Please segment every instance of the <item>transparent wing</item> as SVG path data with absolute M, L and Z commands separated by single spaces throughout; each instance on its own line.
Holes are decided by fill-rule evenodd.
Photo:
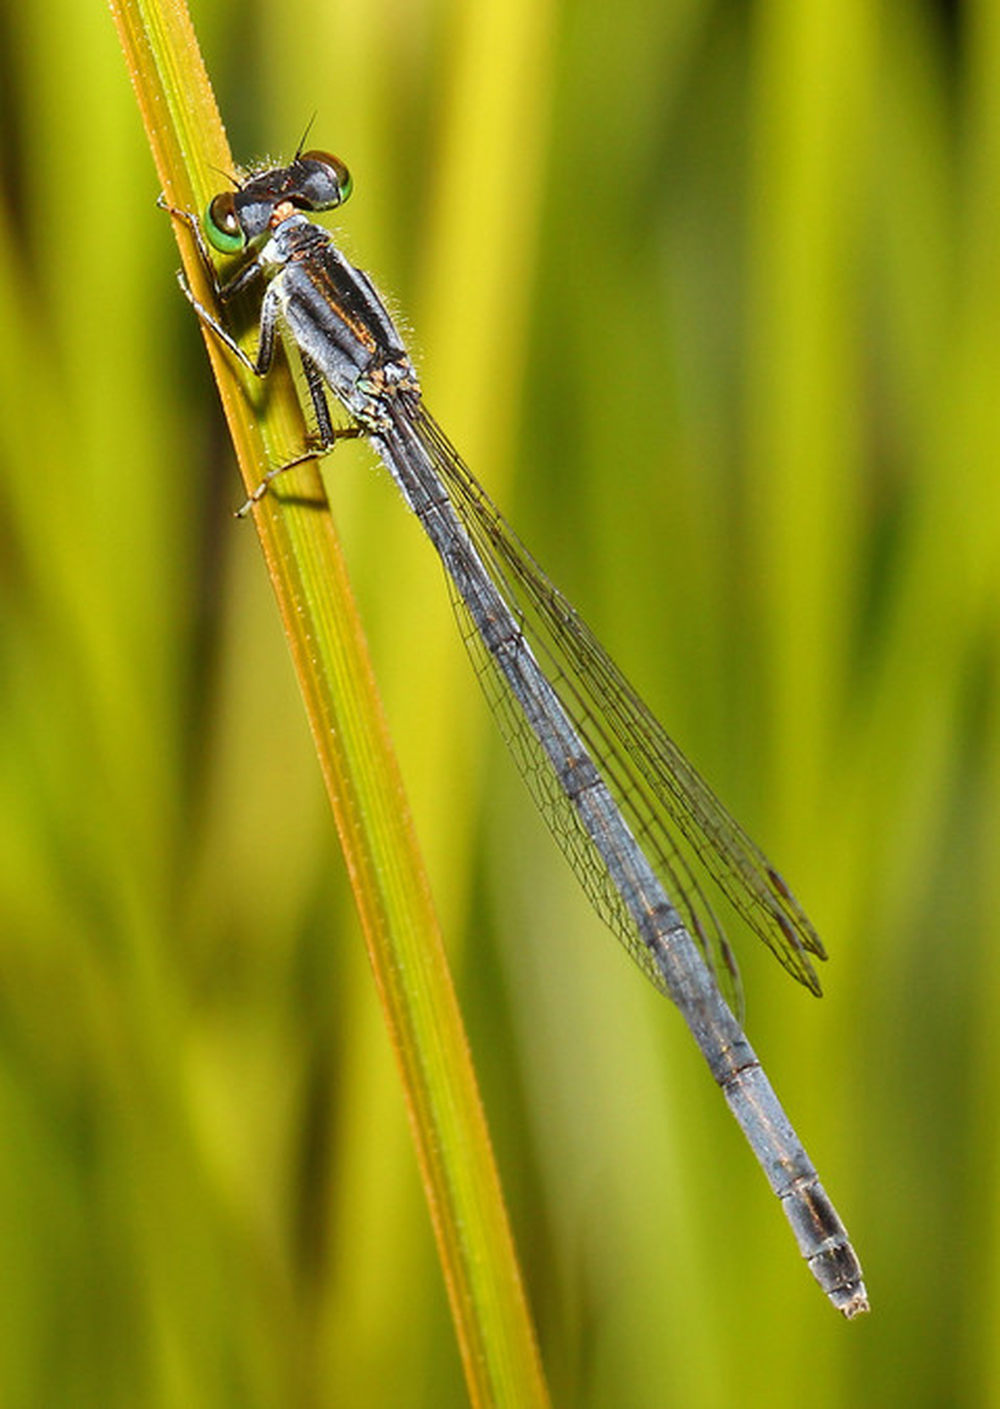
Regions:
M 399 409 L 437 471 L 472 542 L 521 623 L 524 634 L 634 832 L 700 946 L 721 987 L 739 1011 L 743 1007 L 737 968 L 729 944 L 698 876 L 706 872 L 790 974 L 817 995 L 822 991 L 809 956 L 825 960 L 825 951 L 814 928 L 779 873 L 721 803 L 639 697 L 578 614 L 527 551 L 417 397 L 406 397 Z M 663 990 L 658 971 L 513 696 L 452 585 L 452 595 L 466 644 L 511 750 L 539 806 L 594 905 L 650 979 Z

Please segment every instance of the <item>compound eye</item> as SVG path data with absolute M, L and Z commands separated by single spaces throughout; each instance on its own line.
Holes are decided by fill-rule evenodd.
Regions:
M 245 234 L 240 224 L 233 192 L 225 192 L 214 197 L 207 208 L 204 221 L 206 233 L 210 243 L 219 253 L 229 254 L 236 253 L 243 249 L 246 242 Z
M 349 198 L 353 188 L 353 180 L 345 163 L 335 155 L 321 150 L 313 150 L 302 154 L 301 160 L 316 163 L 325 168 L 331 189 L 326 193 L 322 203 L 323 208 L 330 208 L 343 203 Z

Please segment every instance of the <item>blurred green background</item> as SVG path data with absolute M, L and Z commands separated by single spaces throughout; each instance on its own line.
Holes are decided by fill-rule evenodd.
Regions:
M 822 1003 L 794 987 L 761 947 L 740 941 L 750 1033 L 865 1263 L 874 1314 L 848 1326 L 827 1305 L 683 1027 L 592 918 L 498 741 L 459 643 L 438 564 L 363 446 L 339 449 L 326 468 L 454 963 L 554 1400 L 562 1406 L 1000 1405 L 1000 946 L 1000 599 L 1000 5 L 909 0 L 481 0 L 196 0 L 194 16 L 237 154 L 288 154 L 315 111 L 311 140 L 348 160 L 357 192 L 337 223 L 345 247 L 385 291 L 418 357 L 430 406 L 554 577 L 577 602 L 675 735 L 793 882 L 831 949 Z M 462 1406 L 465 1392 L 400 1097 L 307 731 L 252 529 L 229 518 L 241 496 L 196 327 L 172 280 L 177 257 L 109 16 L 101 4 L 53 0 L 0 8 L 0 456 L 0 1400 L 6 1406 Z

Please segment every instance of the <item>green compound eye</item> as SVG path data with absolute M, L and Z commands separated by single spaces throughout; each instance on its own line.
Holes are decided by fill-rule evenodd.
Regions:
M 331 158 L 331 162 L 336 164 L 335 168 L 337 171 L 340 187 L 342 203 L 347 201 L 351 194 L 353 189 L 353 179 L 346 165 L 335 158 Z
M 245 235 L 240 225 L 232 192 L 225 192 L 213 198 L 206 210 L 204 221 L 206 235 L 212 247 L 221 253 L 230 254 L 239 252 L 245 246 Z
M 342 160 L 330 153 L 319 150 L 312 150 L 302 154 L 301 161 L 308 163 L 314 163 L 324 169 L 324 173 L 329 183 L 328 188 L 321 193 L 317 189 L 314 193 L 315 209 L 331 209 L 347 200 L 352 193 L 353 181 L 348 168 Z

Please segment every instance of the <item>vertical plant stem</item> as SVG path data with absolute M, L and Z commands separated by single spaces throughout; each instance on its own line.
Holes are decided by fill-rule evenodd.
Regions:
M 293 658 L 352 884 L 387 1026 L 397 1059 L 472 1401 L 476 1406 L 545 1406 L 548 1400 L 466 1040 L 408 810 L 331 519 L 315 464 L 306 464 L 288 476 L 288 495 L 266 497 L 255 510 L 257 528 Z M 112 7 L 167 202 L 175 208 L 199 212 L 219 181 L 218 172 L 233 165 L 188 14 L 179 0 L 112 0 Z M 233 361 L 209 335 L 206 340 L 247 489 L 251 489 L 305 429 L 294 387 L 286 370 L 269 377 L 265 394 L 245 384 Z M 186 274 L 198 297 L 211 306 L 213 293 L 187 228 L 174 220 Z

